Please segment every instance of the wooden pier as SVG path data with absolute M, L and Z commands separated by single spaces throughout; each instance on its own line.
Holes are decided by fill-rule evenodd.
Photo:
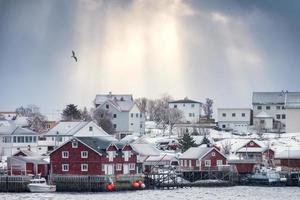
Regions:
M 30 181 L 30 177 L 26 176 L 11 176 L 3 175 L 5 176 L 0 176 L 0 192 L 27 192 L 29 191 L 27 187 Z

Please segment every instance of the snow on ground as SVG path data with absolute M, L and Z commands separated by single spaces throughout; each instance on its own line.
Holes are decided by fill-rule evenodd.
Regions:
M 220 131 L 212 129 L 209 129 L 209 138 L 212 138 L 215 142 L 216 146 L 222 147 L 227 144 L 231 144 L 231 151 L 234 152 L 250 140 L 259 140 L 267 146 L 269 146 L 276 152 L 274 153 L 279 153 L 285 150 L 300 150 L 300 133 L 284 133 L 280 134 L 276 133 L 265 133 L 261 139 L 256 133 L 251 133 L 240 135 L 234 134 L 230 132 Z M 155 122 L 146 122 L 146 129 L 147 135 L 143 139 L 150 143 L 154 144 L 160 141 L 171 139 L 178 139 L 178 135 L 176 133 L 176 128 L 172 130 L 173 134 L 169 135 L 169 129 L 164 130 L 157 128 Z M 203 138 L 203 136 L 195 136 L 194 138 L 198 144 Z

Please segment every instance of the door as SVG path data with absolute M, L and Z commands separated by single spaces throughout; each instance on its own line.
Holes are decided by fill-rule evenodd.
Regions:
M 114 168 L 113 164 L 109 164 L 105 165 L 105 174 L 108 175 L 113 175 L 114 173 Z
M 129 164 L 123 164 L 123 174 L 129 174 Z

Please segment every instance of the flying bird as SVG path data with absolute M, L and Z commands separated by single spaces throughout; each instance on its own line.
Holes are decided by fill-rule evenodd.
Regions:
M 75 59 L 76 63 L 77 61 L 77 56 L 76 58 L 75 53 L 72 49 L 72 56 L 71 57 Z

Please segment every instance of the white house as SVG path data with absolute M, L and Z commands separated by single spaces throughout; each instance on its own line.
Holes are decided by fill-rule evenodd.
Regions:
M 1 118 L 1 117 L 5 119 L 6 120 L 12 120 L 16 119 L 17 115 L 17 113 L 15 112 L 9 112 L 11 111 L 7 112 L 2 112 L 1 110 L 0 115 L 0 120 Z
M 187 97 L 185 98 L 180 100 L 172 101 L 169 102 L 169 108 L 176 108 L 182 111 L 183 115 L 183 117 L 182 122 L 189 123 L 195 123 L 199 122 L 200 117 L 202 109 L 202 103 L 200 102 L 189 99 Z
M 250 125 L 252 125 L 252 110 L 249 108 L 219 108 L 218 111 L 218 127 L 224 130 L 234 130 L 238 131 L 243 132 L 247 131 Z
M 134 101 L 132 95 L 114 95 L 110 93 L 107 95 L 97 95 L 94 101 L 96 109 L 102 109 L 113 115 L 112 122 L 116 132 L 121 135 L 126 135 L 134 133 L 144 134 L 145 130 L 145 116 Z
M 105 132 L 102 128 L 92 121 L 90 122 L 60 122 L 54 127 L 44 134 L 46 141 L 42 143 L 44 144 L 42 148 L 45 148 L 45 144 L 52 147 L 59 146 L 74 137 L 92 137 L 107 136 L 111 136 Z
M 296 132 L 300 132 L 300 93 L 295 93 L 297 92 L 291 93 L 291 92 L 286 96 L 288 97 L 286 101 L 286 132 L 291 133 Z
M 28 129 L 19 127 L 11 124 L 8 125 L 0 126 L 0 157 L 5 156 L 10 156 L 21 150 L 28 150 L 37 151 L 38 145 L 38 134 Z
M 269 126 L 265 128 L 268 131 L 279 132 L 277 131 L 284 132 L 286 131 L 291 132 L 300 132 L 299 122 L 300 112 L 299 106 L 300 108 L 300 92 L 281 92 L 254 92 L 253 94 L 252 101 L 253 109 L 254 125 L 261 124 L 259 125 Z M 267 122 L 260 117 L 262 116 L 267 119 Z M 268 123 L 272 123 L 271 125 Z

